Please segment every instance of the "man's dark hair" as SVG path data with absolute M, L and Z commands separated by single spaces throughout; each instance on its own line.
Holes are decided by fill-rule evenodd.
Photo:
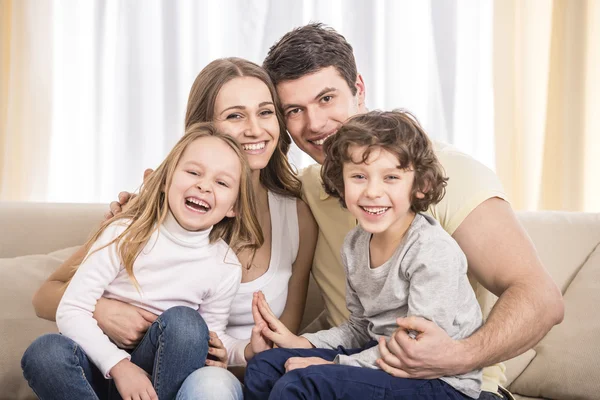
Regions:
M 340 199 L 340 203 L 345 207 L 344 194 L 343 167 L 345 163 L 353 162 L 349 149 L 353 146 L 366 147 L 362 157 L 362 163 L 367 161 L 371 151 L 375 149 L 385 149 L 396 156 L 402 169 L 414 169 L 414 178 L 411 196 L 411 210 L 416 213 L 426 211 L 431 204 L 436 204 L 443 198 L 448 178 L 444 176 L 444 171 L 435 154 L 430 140 L 412 114 L 405 111 L 396 110 L 391 112 L 373 111 L 352 117 L 332 136 L 324 144 L 325 159 L 321 172 L 324 190 L 329 194 Z M 425 194 L 423 199 L 416 197 L 419 192 Z
M 269 74 L 275 85 L 283 81 L 294 80 L 308 74 L 314 73 L 321 69 L 333 66 L 347 83 L 353 96 L 357 91 L 355 84 L 357 77 L 357 69 L 352 47 L 341 34 L 337 33 L 334 29 L 321 23 L 310 23 L 310 24 L 297 28 L 287 33 L 276 43 L 270 49 L 263 63 L 263 67 Z

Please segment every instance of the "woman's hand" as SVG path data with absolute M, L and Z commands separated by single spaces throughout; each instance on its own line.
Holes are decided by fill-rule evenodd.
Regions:
M 313 348 L 312 344 L 305 338 L 294 335 L 272 312 L 262 292 L 258 292 L 253 295 L 256 296 L 256 305 L 259 313 L 264 322 L 260 322 L 262 327 L 260 331 L 263 336 L 279 347 L 286 348 Z
M 93 315 L 102 331 L 119 347 L 125 349 L 133 349 L 143 337 L 150 326 L 156 319 L 156 315 L 148 311 L 120 301 L 104 298 L 98 299 L 98 301 Z
M 214 359 L 207 358 L 205 364 L 208 366 L 213 366 L 227 369 L 228 363 L 228 357 L 227 350 L 218 336 L 215 332 L 210 331 L 209 334 L 210 335 L 208 352 L 210 356 L 214 357 Z
M 124 400 L 158 400 L 158 397 L 146 372 L 142 369 L 127 359 L 123 359 L 110 370 L 110 374 L 113 378 L 118 391 L 121 396 Z
M 256 354 L 273 348 L 273 342 L 264 336 L 262 333 L 263 328 L 267 327 L 267 323 L 263 318 L 258 309 L 258 294 L 256 291 L 253 295 L 252 304 L 252 312 L 254 323 L 249 344 L 245 348 L 244 354 L 246 361 L 250 361 Z

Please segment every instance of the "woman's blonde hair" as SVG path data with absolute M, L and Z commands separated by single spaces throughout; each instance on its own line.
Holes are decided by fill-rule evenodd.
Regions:
M 139 290 L 139 286 L 133 272 L 134 262 L 152 235 L 164 221 L 169 210 L 168 193 L 176 168 L 186 148 L 197 139 L 210 136 L 220 139 L 235 152 L 241 162 L 241 173 L 240 186 L 234 208 L 235 218 L 226 218 L 215 224 L 209 235 L 211 244 L 222 238 L 236 253 L 247 249 L 254 251 L 262 246 L 264 239 L 256 214 L 255 199 L 251 182 L 251 171 L 245 156 L 238 142 L 230 136 L 218 133 L 211 123 L 196 123 L 188 127 L 185 134 L 174 147 L 162 163 L 145 181 L 141 187 L 139 195 L 129 202 L 127 209 L 103 223 L 99 229 L 86 243 L 88 250 L 109 225 L 122 219 L 131 221 L 125 230 L 116 238 L 96 251 L 115 243 L 121 261 L 130 278 Z
M 291 143 L 291 139 L 286 129 L 281 109 L 281 104 L 274 85 L 265 70 L 256 64 L 243 59 L 233 57 L 214 60 L 208 64 L 198 75 L 190 91 L 185 119 L 186 127 L 198 122 L 206 122 L 214 120 L 215 105 L 216 99 L 221 89 L 227 82 L 239 77 L 251 77 L 261 80 L 268 88 L 273 99 L 280 132 L 279 139 L 275 150 L 266 167 L 260 171 L 260 183 L 271 191 L 286 196 L 301 198 L 301 183 L 292 169 L 287 157 Z

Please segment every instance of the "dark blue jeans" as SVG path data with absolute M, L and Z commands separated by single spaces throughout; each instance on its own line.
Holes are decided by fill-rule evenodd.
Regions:
M 164 312 L 150 327 L 142 340 L 131 354 L 131 361 L 147 372 L 160 399 L 175 399 L 177 392 L 187 376 L 199 368 L 204 366 L 208 351 L 209 332 L 205 322 L 197 311 L 187 307 L 174 307 Z M 21 361 L 24 376 L 35 393 L 41 399 L 121 399 L 112 380 L 106 380 L 78 344 L 66 337 L 59 334 L 48 334 L 38 338 L 28 347 Z
M 331 361 L 339 354 L 352 355 L 376 344 L 372 340 L 364 348 L 347 350 L 341 347 L 335 350 L 327 349 L 273 349 L 258 354 L 250 361 L 246 369 L 244 395 L 246 400 L 263 399 L 388 399 L 450 399 L 463 400 L 469 398 L 439 379 L 427 380 L 396 378 L 381 370 L 339 365 L 317 365 L 285 372 L 285 362 L 291 357 L 319 357 Z

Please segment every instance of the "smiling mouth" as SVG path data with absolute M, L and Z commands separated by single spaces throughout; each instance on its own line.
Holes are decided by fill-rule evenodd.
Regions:
M 185 199 L 186 208 L 187 207 L 197 212 L 204 213 L 210 211 L 211 207 L 206 201 L 197 198 L 191 197 L 189 197 Z
M 326 140 L 327 139 L 335 134 L 337 132 L 332 132 L 334 133 L 329 134 L 322 138 L 317 140 L 307 140 L 311 143 L 317 146 L 322 146 Z
M 361 209 L 367 213 L 371 215 L 380 215 L 384 213 L 389 209 L 392 207 L 368 207 L 360 206 Z
M 242 144 L 242 147 L 244 151 L 255 151 L 264 149 L 266 146 L 266 141 L 261 141 L 263 142 L 247 144 Z

